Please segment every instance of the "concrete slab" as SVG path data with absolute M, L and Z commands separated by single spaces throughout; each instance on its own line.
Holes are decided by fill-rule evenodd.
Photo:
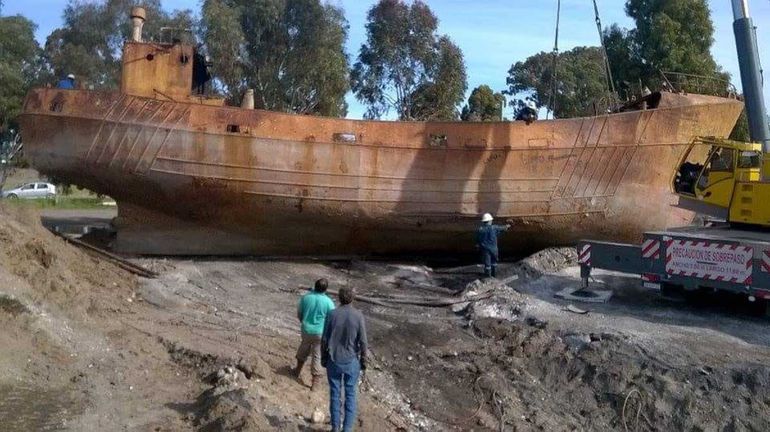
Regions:
M 613 293 L 612 291 L 598 290 L 586 290 L 579 288 L 566 288 L 553 295 L 557 298 L 572 301 L 590 303 L 606 303 L 612 297 Z

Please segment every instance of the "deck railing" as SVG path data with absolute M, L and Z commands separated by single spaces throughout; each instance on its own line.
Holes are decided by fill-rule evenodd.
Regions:
M 663 83 L 662 84 L 665 90 L 683 93 L 693 93 L 725 97 L 737 97 L 737 90 L 727 79 L 717 76 L 707 76 L 666 71 L 661 71 Z

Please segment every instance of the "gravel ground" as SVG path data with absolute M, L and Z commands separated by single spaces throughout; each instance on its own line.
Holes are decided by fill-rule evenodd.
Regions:
M 293 262 L 211 259 L 141 259 L 136 262 L 161 274 L 157 279 L 141 279 L 66 244 L 40 227 L 29 210 L 0 208 L 0 323 L 5 329 L 0 338 L 0 418 L 3 430 L 256 431 L 326 431 L 326 390 L 310 393 L 307 369 L 299 382 L 288 374 L 299 339 L 295 311 L 298 296 L 319 277 L 329 278 L 333 290 L 348 284 L 374 302 L 357 302 L 367 318 L 372 352 L 372 366 L 361 386 L 359 430 L 451 430 L 530 431 L 617 430 L 770 431 L 770 339 L 767 322 L 720 300 L 697 306 L 667 299 L 640 288 L 637 279 L 624 274 L 596 273 L 597 283 L 616 293 L 608 304 L 574 305 L 589 311 L 584 316 L 565 311 L 569 303 L 553 298 L 556 291 L 579 283 L 571 249 L 552 249 L 501 267 L 499 281 L 476 282 L 477 268 L 430 268 L 421 263 L 335 262 Z M 394 297 L 411 302 L 442 298 L 459 302 L 453 306 L 429 307 L 394 303 Z M 481 294 L 487 298 L 468 304 L 461 301 Z

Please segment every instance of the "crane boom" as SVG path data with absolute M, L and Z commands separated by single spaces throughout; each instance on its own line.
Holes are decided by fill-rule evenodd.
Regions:
M 762 76 L 755 28 L 749 12 L 747 0 L 732 0 L 732 5 L 734 16 L 734 30 L 742 84 L 751 139 L 762 144 L 763 154 L 770 154 L 770 128 L 768 124 L 767 112 L 764 101 Z

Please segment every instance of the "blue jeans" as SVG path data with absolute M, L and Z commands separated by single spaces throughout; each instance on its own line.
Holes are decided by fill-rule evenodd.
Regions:
M 481 259 L 484 266 L 484 273 L 486 277 L 496 277 L 496 273 L 497 263 L 498 257 L 497 252 L 489 250 L 482 248 L 481 253 Z
M 358 359 L 353 360 L 345 363 L 336 363 L 330 360 L 327 366 L 327 375 L 330 391 L 330 411 L 332 430 L 335 431 L 339 430 L 340 422 L 340 404 L 341 392 L 343 385 L 345 394 L 344 407 L 345 414 L 344 418 L 343 431 L 348 432 L 353 430 L 355 420 L 357 404 L 356 398 L 357 386 L 360 370 L 360 364 Z

